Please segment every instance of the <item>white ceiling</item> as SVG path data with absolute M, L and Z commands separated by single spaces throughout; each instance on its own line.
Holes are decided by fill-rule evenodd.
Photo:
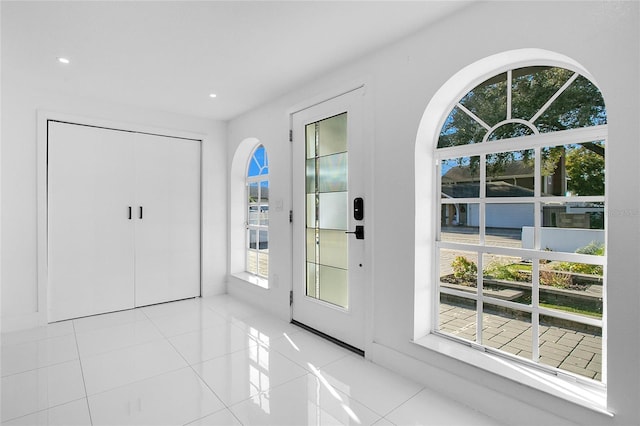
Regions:
M 456 1 L 285 1 L 281 2 L 261 1 L 132 1 L 118 2 L 76 1 L 58 2 L 2 1 L 2 64 L 3 84 L 10 84 L 13 78 L 25 78 L 34 87 L 152 109 L 223 120 L 227 120 L 285 93 L 347 62 L 408 35 L 467 4 Z M 61 56 L 69 58 L 72 63 L 63 66 L 55 59 Z M 217 99 L 208 98 L 209 93 L 217 93 Z

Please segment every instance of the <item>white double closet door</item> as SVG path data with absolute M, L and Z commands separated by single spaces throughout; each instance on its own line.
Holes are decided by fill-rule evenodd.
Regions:
M 49 121 L 48 128 L 48 317 L 49 322 L 121 310 L 200 295 L 200 141 Z

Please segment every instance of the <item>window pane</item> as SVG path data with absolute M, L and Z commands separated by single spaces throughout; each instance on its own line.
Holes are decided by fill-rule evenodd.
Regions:
M 252 182 L 248 184 L 248 202 L 251 203 L 257 203 L 259 200 L 259 194 L 258 183 L 256 182 Z
M 316 158 L 306 160 L 306 194 L 315 193 L 316 189 Z
M 467 340 L 472 341 L 476 341 L 476 326 L 477 322 L 476 303 L 474 300 L 459 297 L 447 294 L 440 294 L 439 315 L 439 320 L 438 329 L 442 332 Z
M 347 153 L 341 153 L 322 157 L 318 159 L 319 172 L 318 189 L 321 192 L 332 192 L 347 191 L 347 186 L 348 173 L 347 170 Z
M 443 198 L 477 198 L 480 194 L 480 182 L 479 178 L 480 174 L 480 156 L 465 157 L 441 160 L 441 189 Z
M 483 295 L 529 306 L 531 305 L 532 297 L 532 267 L 531 263 L 523 262 L 521 258 L 517 257 L 489 254 L 483 254 Z
M 438 140 L 438 148 L 442 148 L 446 147 L 464 145 L 482 142 L 484 136 L 486 132 L 485 128 L 458 107 L 455 107 L 445 121 Z
M 254 274 L 257 274 L 258 272 L 257 252 L 251 250 L 247 250 L 246 255 L 247 271 Z
M 308 262 L 318 263 L 319 259 L 317 256 L 320 254 L 317 251 L 317 239 L 316 232 L 317 232 L 315 228 L 306 228 L 306 258 Z
M 267 250 L 268 248 L 268 231 L 264 230 L 260 230 L 259 233 L 259 249 L 262 250 Z
M 523 238 L 526 238 L 526 229 L 532 230 L 534 225 L 534 203 L 506 203 L 504 204 L 486 204 L 486 214 L 485 243 L 490 246 L 509 247 L 518 248 L 522 247 L 523 242 Z
M 603 308 L 603 269 L 601 265 L 580 263 L 540 260 L 539 283 L 540 306 L 546 308 L 568 312 L 587 317 L 602 318 Z
M 594 84 L 583 76 L 579 76 L 551 105 L 537 120 L 535 124 L 541 133 L 542 133 L 606 124 L 606 111 L 604 101 L 600 92 Z
M 249 160 L 248 175 L 249 177 L 268 174 L 268 163 L 267 154 L 264 146 L 260 145 L 254 152 L 250 161 Z
M 260 225 L 267 226 L 268 226 L 269 222 L 269 206 L 267 205 L 261 205 L 260 208 Z
M 257 230 L 251 229 L 247 232 L 249 232 L 249 248 L 253 249 L 257 249 Z
M 259 221 L 259 207 L 256 205 L 251 205 L 249 206 L 248 217 L 248 224 L 251 225 L 258 225 Z
M 540 357 L 538 362 L 599 381 L 602 381 L 602 355 L 603 351 L 602 338 L 602 328 L 590 326 L 549 316 L 540 315 L 539 335 L 540 341 L 539 351 Z
M 260 202 L 263 203 L 267 204 L 269 201 L 269 185 L 268 181 L 261 181 L 259 182 L 260 188 Z
M 316 194 L 306 194 L 306 227 L 316 227 Z
M 480 205 L 475 203 L 473 204 L 464 203 L 448 204 L 441 205 L 441 241 L 456 242 L 470 244 L 479 244 L 479 211 Z
M 348 205 L 347 192 L 334 192 L 330 193 L 321 193 L 319 196 L 319 220 L 320 228 L 325 229 L 347 230 L 348 214 Z
M 305 126 L 306 140 L 306 157 L 307 159 L 316 157 L 316 123 L 312 123 Z
M 501 350 L 530 360 L 532 359 L 532 348 L 531 315 L 530 313 L 495 305 L 483 303 L 483 331 L 482 344 L 486 346 Z
M 322 120 L 317 123 L 318 127 L 319 149 L 318 156 L 324 156 L 336 153 L 347 152 L 347 113 L 345 113 L 326 119 Z
M 544 250 L 567 252 L 572 253 L 591 244 L 596 244 L 604 247 L 605 236 L 604 225 L 604 203 L 564 202 L 566 203 L 543 203 L 541 207 L 541 223 L 539 247 Z M 534 248 L 533 233 L 533 228 L 528 227 L 523 230 L 523 248 Z
M 319 230 L 319 247 L 320 263 L 327 266 L 332 266 L 344 269 L 348 269 L 348 236 L 344 231 L 324 230 Z
M 492 126 L 506 119 L 507 103 L 507 74 L 503 73 L 485 81 L 473 89 L 459 101 L 461 104 L 490 126 Z
M 542 161 L 540 178 L 542 195 L 553 196 L 604 196 L 605 182 L 605 144 L 601 141 L 557 146 L 543 148 L 541 152 Z
M 258 253 L 258 270 L 257 274 L 263 277 L 268 278 L 269 272 L 269 257 L 268 253 L 263 252 L 259 252 L 261 253 Z
M 530 120 L 540 109 L 562 86 L 571 76 L 573 72 L 565 69 L 552 67 L 526 67 L 512 70 L 512 117 L 526 120 Z
M 348 308 L 348 288 L 347 284 L 348 278 L 348 271 L 344 269 L 331 267 L 322 265 L 319 265 L 320 272 L 319 299 L 344 308 Z
M 477 266 L 478 254 L 475 252 L 468 252 L 457 250 L 439 249 L 439 263 L 440 267 L 439 274 L 441 287 L 455 290 L 468 292 L 473 294 L 477 293 Z
M 310 297 L 316 298 L 318 293 L 317 287 L 318 283 L 317 265 L 315 263 L 307 262 L 306 289 L 306 295 Z
M 486 159 L 486 197 L 529 197 L 534 196 L 534 152 L 531 148 L 526 150 L 494 153 L 487 154 Z

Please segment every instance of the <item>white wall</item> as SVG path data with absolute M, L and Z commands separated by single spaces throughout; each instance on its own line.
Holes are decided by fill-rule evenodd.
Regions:
M 374 174 L 373 193 L 368 195 L 368 233 L 374 242 L 372 279 L 369 290 L 371 299 L 369 340 L 366 348 L 371 359 L 422 381 L 510 424 L 549 424 L 570 423 L 623 425 L 640 423 L 639 403 L 640 395 L 640 296 L 637 260 L 640 256 L 639 148 L 639 8 L 636 2 L 491 2 L 476 4 L 405 40 L 339 69 L 229 123 L 227 161 L 230 165 L 238 143 L 251 136 L 259 139 L 270 152 L 271 200 L 283 199 L 285 206 L 291 206 L 289 123 L 289 114 L 295 106 L 325 95 L 330 96 L 350 82 L 367 80 L 372 101 L 373 135 L 370 141 L 374 156 L 372 167 Z M 606 417 L 411 343 L 413 336 L 415 217 L 414 186 L 416 135 L 425 108 L 435 93 L 452 75 L 475 61 L 500 52 L 532 47 L 558 52 L 571 58 L 589 70 L 604 94 L 609 116 L 609 140 L 607 145 L 609 290 L 607 295 L 608 309 L 608 407 L 616 416 Z M 291 284 L 291 230 L 285 210 L 273 214 L 270 226 L 270 271 L 279 277 L 271 290 L 260 289 L 233 278 L 229 279 L 228 292 L 285 317 L 289 316 L 288 295 Z
M 196 133 L 204 136 L 202 152 L 203 170 L 203 237 L 202 241 L 203 275 L 203 294 L 217 294 L 225 292 L 226 270 L 226 204 L 220 201 L 226 199 L 226 123 L 189 117 L 101 102 L 91 99 L 69 98 L 53 90 L 39 87 L 37 82 L 25 80 L 19 70 L 4 62 L 2 72 L 2 241 L 1 290 L 2 331 L 34 325 L 46 317 L 38 313 L 37 241 L 37 168 L 36 164 L 37 126 L 37 111 L 41 109 L 60 113 L 129 124 L 135 127 L 150 127 Z

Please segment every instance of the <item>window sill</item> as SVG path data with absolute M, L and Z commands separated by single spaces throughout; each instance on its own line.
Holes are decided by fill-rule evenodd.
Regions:
M 232 276 L 236 278 L 246 282 L 265 289 L 269 289 L 269 285 L 268 280 L 246 272 L 233 273 Z
M 530 367 L 524 364 L 513 362 L 499 356 L 469 347 L 435 334 L 429 334 L 412 342 L 420 346 L 437 352 L 495 374 L 544 392 L 594 411 L 609 417 L 615 416 L 606 407 L 606 386 L 596 384 L 592 385 L 553 375 L 538 369 Z

